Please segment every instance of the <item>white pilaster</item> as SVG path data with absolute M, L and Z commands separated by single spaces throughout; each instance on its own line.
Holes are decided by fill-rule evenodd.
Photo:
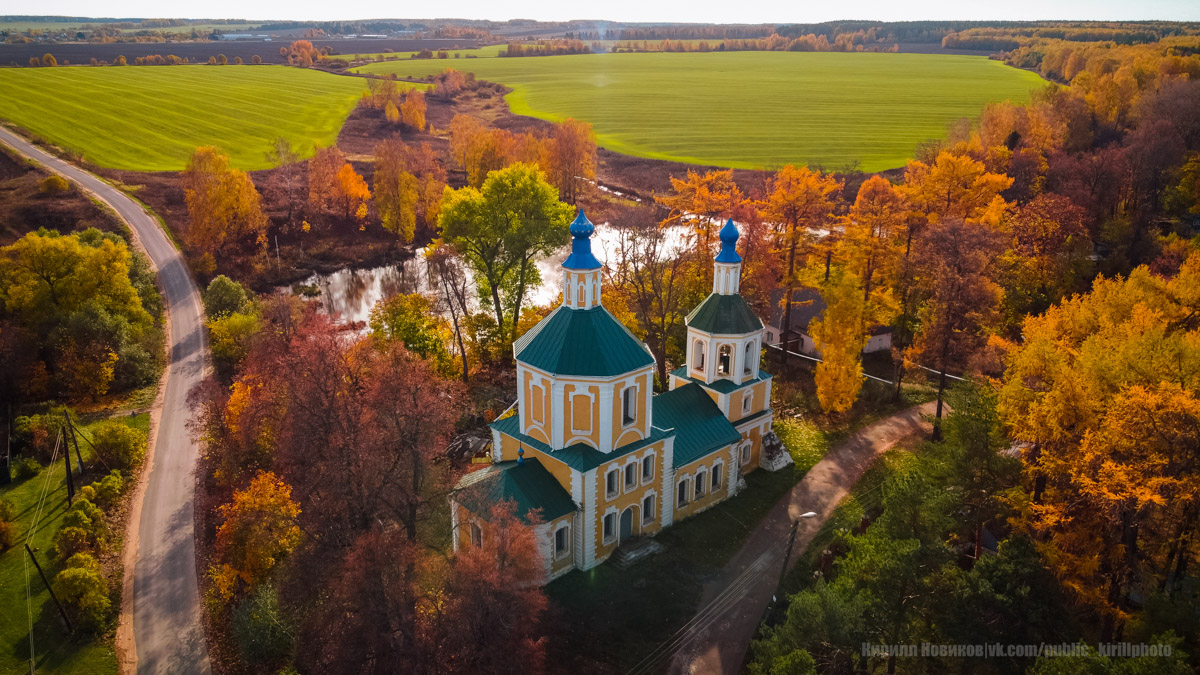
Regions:
M 599 401 L 599 412 L 597 422 L 599 426 L 599 450 L 606 453 L 613 451 L 614 401 L 614 393 L 615 383 L 608 383 L 600 386 Z

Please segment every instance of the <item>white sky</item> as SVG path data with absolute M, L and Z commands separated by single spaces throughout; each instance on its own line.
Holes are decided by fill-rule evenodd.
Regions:
M 110 0 L 101 4 L 91 0 L 42 0 L 35 8 L 10 6 L 0 11 L 79 16 L 280 19 L 314 20 L 445 17 L 502 20 L 517 18 L 545 20 L 589 19 L 718 23 L 808 23 L 842 19 L 864 19 L 894 21 L 934 19 L 951 20 L 1036 20 L 1040 19 L 1141 20 L 1147 19 L 1200 21 L 1200 0 L 844 0 L 743 0 L 734 2 L 710 0 L 608 0 L 596 3 L 538 0 L 439 0 L 426 4 L 376 0 L 359 0 L 348 4 L 310 0 L 207 0 L 203 2 L 165 3 L 160 0 Z

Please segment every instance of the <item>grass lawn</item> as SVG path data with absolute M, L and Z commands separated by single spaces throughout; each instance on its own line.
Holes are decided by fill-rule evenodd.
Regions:
M 977 56 L 874 53 L 715 52 L 711 53 L 634 53 L 456 60 L 402 60 L 368 64 L 354 69 L 364 73 L 426 76 L 450 67 L 473 71 L 477 77 L 513 87 L 506 100 L 515 113 L 556 121 L 570 116 L 593 123 L 601 146 L 635 156 L 741 168 L 772 168 L 788 162 L 876 171 L 902 166 L 920 142 L 945 136 L 949 124 L 962 117 L 977 118 L 987 101 L 1028 101 L 1031 90 L 1045 84 L 1038 75 Z
M 23 544 L 28 541 L 48 577 L 52 579 L 60 568 L 50 556 L 51 543 L 67 507 L 65 473 L 61 459 L 34 477 L 0 487 L 0 498 L 12 499 L 18 510 L 14 546 L 0 555 L 0 675 L 28 673 L 29 644 L 26 593 L 26 574 L 28 574 L 32 601 L 37 672 L 96 674 L 116 673 L 118 669 L 111 634 L 99 637 L 69 636 L 46 589 L 31 564 L 26 571 Z M 30 533 L 37 502 L 44 485 L 49 487 L 37 531 Z M 117 418 L 143 431 L 148 429 L 149 414 Z M 102 466 L 82 477 L 76 476 L 76 488 L 88 484 L 106 474 Z M 91 462 L 91 453 L 87 443 L 80 442 L 80 449 L 86 463 Z M 81 428 L 90 439 L 90 424 Z M 114 605 L 119 604 L 119 591 L 115 592 Z M 122 532 L 114 528 L 114 535 L 119 538 Z
M 182 170 L 195 147 L 212 144 L 228 152 L 235 166 L 244 169 L 270 168 L 264 154 L 274 137 L 287 137 L 303 157 L 312 155 L 314 143 L 331 145 L 367 84 L 361 79 L 284 66 L 193 66 L 16 68 L 0 68 L 0 116 L 56 144 L 81 153 L 88 162 L 110 168 L 151 171 Z

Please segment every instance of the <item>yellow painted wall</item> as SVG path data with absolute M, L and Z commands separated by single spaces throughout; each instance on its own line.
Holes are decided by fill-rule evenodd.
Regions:
M 627 507 L 634 506 L 633 534 L 652 534 L 660 529 L 662 506 L 662 478 L 664 469 L 663 442 L 659 441 L 637 452 L 626 455 L 602 465 L 596 469 L 596 485 L 597 505 L 595 517 L 595 542 L 597 559 L 602 559 L 611 553 L 617 546 L 617 538 L 606 544 L 603 535 L 603 516 L 612 506 L 617 510 L 617 529 L 619 533 L 619 516 Z M 616 468 L 620 473 L 618 485 L 624 486 L 624 466 L 632 458 L 636 458 L 638 466 L 639 485 L 628 492 L 620 492 L 610 500 L 606 491 L 606 476 L 609 470 Z M 656 491 L 657 496 L 655 519 L 653 523 L 643 525 L 642 501 L 650 490 Z M 649 483 L 641 483 L 641 460 L 652 451 L 655 455 L 655 474 Z
M 580 439 L 587 439 L 593 447 L 599 447 L 599 425 L 595 423 L 599 415 L 599 386 L 567 382 L 564 388 L 564 443 L 569 446 L 574 442 L 581 442 Z M 578 434 L 574 430 L 581 422 L 583 427 L 591 430 L 587 433 Z M 588 399 L 583 394 L 592 394 L 591 406 L 587 405 Z
M 626 444 L 643 439 L 649 435 L 649 416 L 643 411 L 647 410 L 646 399 L 653 388 L 653 373 L 649 369 L 635 377 L 638 387 L 637 406 L 638 414 L 635 422 L 627 428 L 622 425 L 623 413 L 623 401 L 625 385 L 620 383 L 614 387 L 614 392 L 612 416 L 612 438 L 614 442 L 614 448 L 618 448 Z
M 573 550 L 575 543 L 575 531 L 571 530 L 568 537 L 569 545 L 568 553 L 560 559 L 553 559 L 554 551 L 554 536 L 555 532 L 562 523 L 572 523 L 573 514 L 568 514 L 551 521 L 548 531 L 548 536 L 550 537 L 549 548 L 551 559 L 551 574 L 554 575 L 572 566 L 574 557 L 578 553 Z
M 710 472 L 715 460 L 724 459 L 724 466 L 722 480 L 722 487 L 714 493 L 710 488 L 700 500 L 694 498 L 684 507 L 678 507 L 678 493 L 674 494 L 674 516 L 673 521 L 677 522 L 706 509 L 719 502 L 728 498 L 728 481 L 737 479 L 730 477 L 736 475 L 732 471 L 734 451 L 728 446 L 718 451 L 677 469 L 675 473 L 675 492 L 682 476 L 688 473 L 691 480 L 690 492 L 694 496 L 694 482 L 696 470 L 703 465 Z M 705 481 L 711 484 L 711 472 Z

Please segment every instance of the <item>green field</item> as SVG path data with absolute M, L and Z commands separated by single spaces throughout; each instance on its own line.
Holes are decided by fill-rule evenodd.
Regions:
M 0 116 L 52 142 L 82 153 L 88 162 L 111 168 L 154 171 L 183 169 L 194 147 L 213 144 L 227 151 L 236 167 L 247 169 L 268 168 L 263 155 L 272 139 L 284 135 L 305 156 L 311 155 L 314 142 L 327 145 L 335 141 L 342 124 L 366 86 L 362 79 L 282 66 L 200 66 L 128 67 L 2 68 L 0 74 Z
M 977 118 L 986 102 L 1007 100 L 1027 101 L 1031 90 L 1044 84 L 1038 75 L 976 56 L 874 53 L 716 52 L 607 54 L 444 61 L 406 60 L 368 64 L 355 69 L 365 73 L 425 76 L 450 66 L 474 72 L 478 78 L 503 83 L 515 89 L 507 98 L 513 112 L 554 121 L 569 117 L 592 122 L 603 147 L 637 156 L 740 168 L 772 168 L 790 162 L 874 171 L 902 166 L 920 142 L 945 136 L 949 124 L 962 117 Z
M 506 45 L 491 45 L 477 48 L 447 49 L 449 60 L 453 61 L 455 53 L 460 54 L 459 60 L 469 56 L 473 58 L 494 58 L 498 56 L 500 51 L 506 48 Z M 360 58 L 369 59 L 382 57 L 388 59 L 410 59 L 419 52 L 407 51 L 409 52 L 345 53 L 334 54 L 332 58 L 341 58 L 358 56 Z M 445 63 L 446 60 L 432 59 L 439 63 Z M 431 50 L 436 56 L 437 50 Z M 451 64 L 445 67 L 456 67 Z

